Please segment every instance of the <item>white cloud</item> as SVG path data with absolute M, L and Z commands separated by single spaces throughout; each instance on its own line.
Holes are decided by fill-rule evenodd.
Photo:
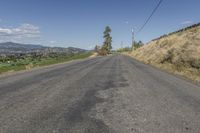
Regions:
M 193 22 L 189 20 L 181 22 L 181 26 L 182 25 L 192 24 Z
M 57 42 L 55 41 L 50 41 L 49 43 L 53 44 Z
M 129 24 L 129 21 L 125 21 L 126 24 Z
M 39 38 L 41 33 L 39 27 L 31 24 L 21 24 L 20 26 L 13 28 L 8 28 L 10 27 L 4 28 L 0 27 L 0 39 L 1 43 L 3 41 L 15 41 L 19 42 L 22 41 L 27 40 L 31 39 L 30 40 L 34 39 Z

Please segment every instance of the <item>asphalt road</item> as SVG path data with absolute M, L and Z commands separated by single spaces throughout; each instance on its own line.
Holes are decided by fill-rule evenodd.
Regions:
M 200 87 L 196 84 L 166 73 L 139 62 L 129 57 L 118 55 L 106 57 L 100 57 L 67 63 L 16 74 L 7 76 L 0 77 L 0 133 L 200 133 Z

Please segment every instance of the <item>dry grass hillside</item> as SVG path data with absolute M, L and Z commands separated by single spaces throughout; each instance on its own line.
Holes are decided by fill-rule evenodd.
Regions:
M 170 72 L 184 76 L 193 80 L 198 81 L 200 82 L 200 24 L 197 24 L 192 26 L 173 33 L 168 34 L 170 35 L 165 35 L 148 43 L 148 44 L 132 52 L 131 55 L 135 58 L 146 63 L 166 70 Z

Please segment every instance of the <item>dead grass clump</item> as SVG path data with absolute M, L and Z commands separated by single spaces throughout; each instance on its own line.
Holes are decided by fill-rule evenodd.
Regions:
M 105 50 L 100 50 L 99 49 L 98 54 L 102 56 L 105 56 L 109 53 Z
M 29 70 L 34 67 L 33 63 L 29 63 L 29 64 L 24 67 L 26 68 L 24 69 Z

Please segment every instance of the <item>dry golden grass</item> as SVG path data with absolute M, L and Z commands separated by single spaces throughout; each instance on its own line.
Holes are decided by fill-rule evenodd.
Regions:
M 98 54 L 99 53 L 95 52 L 88 58 L 94 58 L 98 56 Z
M 146 63 L 166 70 L 175 74 L 178 74 L 186 77 L 191 79 L 195 81 L 199 81 L 200 83 L 200 26 L 199 26 L 191 28 L 185 31 L 170 35 L 161 39 L 149 42 L 148 44 L 132 52 L 130 55 L 137 59 Z

